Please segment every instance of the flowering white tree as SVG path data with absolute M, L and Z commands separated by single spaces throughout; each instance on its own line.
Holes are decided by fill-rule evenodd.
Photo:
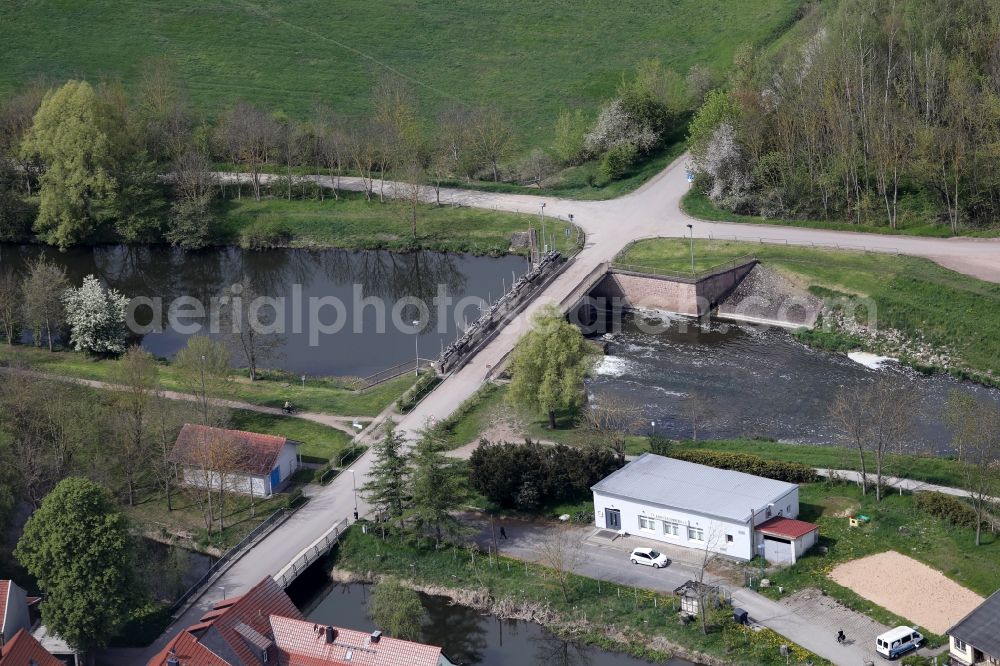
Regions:
M 71 329 L 71 345 L 78 351 L 86 351 L 97 354 L 120 354 L 126 350 L 126 315 L 129 299 L 114 289 L 106 290 L 92 274 L 83 279 L 82 285 L 78 288 L 68 288 L 63 295 L 63 301 L 66 313 L 66 320 Z
M 752 181 L 733 127 L 729 122 L 723 122 L 716 127 L 703 156 L 696 158 L 696 169 L 711 177 L 712 186 L 709 195 L 712 200 L 731 209 L 735 208 L 735 202 L 745 197 L 750 189 Z
M 659 142 L 660 137 L 655 130 L 644 123 L 627 109 L 621 98 L 616 98 L 603 107 L 592 130 L 585 137 L 585 149 L 592 153 L 602 153 L 614 147 L 629 144 L 634 145 L 641 153 L 650 150 Z

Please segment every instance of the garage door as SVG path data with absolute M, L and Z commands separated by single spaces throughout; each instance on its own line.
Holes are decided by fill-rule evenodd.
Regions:
M 776 539 L 769 537 L 764 537 L 764 543 L 765 547 L 764 554 L 765 559 L 770 563 L 777 564 L 790 564 L 792 561 L 792 546 L 790 542 Z

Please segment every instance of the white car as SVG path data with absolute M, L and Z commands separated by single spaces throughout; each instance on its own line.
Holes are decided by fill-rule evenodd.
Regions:
M 650 548 L 636 548 L 631 552 L 630 559 L 633 564 L 640 564 L 657 568 L 663 568 L 670 564 L 670 560 L 663 554 Z

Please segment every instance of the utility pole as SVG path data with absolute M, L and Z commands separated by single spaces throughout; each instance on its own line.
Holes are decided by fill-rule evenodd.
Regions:
M 418 346 L 419 334 L 419 330 L 414 334 L 415 350 L 415 368 L 414 375 L 415 377 L 419 376 L 419 350 Z M 421 321 L 417 320 L 412 320 L 412 326 L 419 327 Z
M 690 247 L 691 267 L 691 271 L 693 275 L 695 268 L 694 254 L 693 235 L 693 224 L 687 224 L 690 234 Z
M 547 253 L 548 250 L 546 240 L 544 210 L 546 206 L 546 202 L 540 202 L 540 219 L 542 234 L 542 243 L 543 253 Z

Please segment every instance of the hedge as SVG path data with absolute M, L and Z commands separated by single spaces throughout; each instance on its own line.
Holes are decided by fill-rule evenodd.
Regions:
M 918 492 L 914 497 L 916 506 L 919 510 L 939 518 L 943 519 L 956 526 L 963 527 L 976 528 L 976 518 L 975 511 L 964 501 L 954 496 L 936 492 Z
M 678 459 L 722 469 L 737 471 L 791 483 L 808 483 L 818 480 L 814 468 L 798 463 L 769 460 L 758 455 L 698 449 L 674 449 L 669 452 L 669 456 Z

